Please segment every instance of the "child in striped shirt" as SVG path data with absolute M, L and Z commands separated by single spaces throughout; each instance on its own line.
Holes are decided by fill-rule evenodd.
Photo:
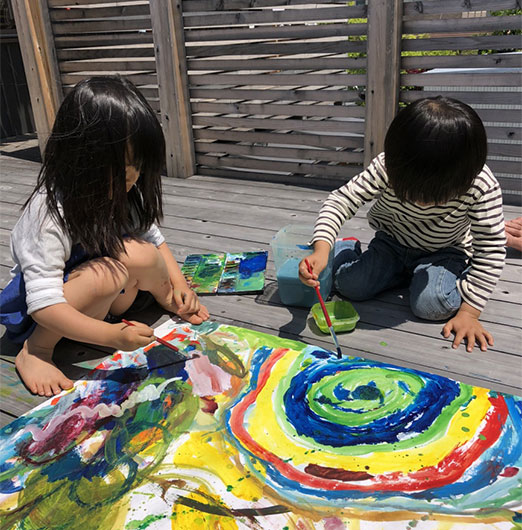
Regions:
M 477 342 L 483 352 L 493 344 L 493 336 L 480 325 L 479 317 L 499 278 L 504 264 L 506 238 L 504 228 L 501 190 L 498 182 L 486 165 L 487 141 L 483 124 L 473 109 L 459 101 L 441 96 L 417 100 L 399 112 L 387 131 L 384 151 L 373 160 L 367 169 L 330 194 L 321 209 L 316 222 L 312 242 L 315 252 L 308 258 L 313 272 L 309 273 L 305 263 L 301 262 L 299 269 L 301 280 L 311 287 L 318 285 L 318 276 L 327 264 L 330 249 L 335 243 L 333 269 L 335 289 L 344 297 L 356 301 L 367 300 L 388 289 L 409 283 L 411 309 L 416 316 L 429 320 L 450 320 L 443 326 L 443 335 L 447 338 L 454 333 L 453 349 L 465 341 L 469 352 Z M 363 254 L 358 241 L 335 241 L 342 224 L 353 216 L 363 204 L 376 199 L 368 214 L 369 224 L 377 233 Z

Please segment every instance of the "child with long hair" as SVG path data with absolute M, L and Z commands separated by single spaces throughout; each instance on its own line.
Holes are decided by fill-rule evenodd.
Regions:
M 334 287 L 342 296 L 355 301 L 370 299 L 386 289 L 409 284 L 410 306 L 416 316 L 429 320 L 450 320 L 443 326 L 443 336 L 447 338 L 453 333 L 453 349 L 465 340 L 469 352 L 477 342 L 483 352 L 493 343 L 493 337 L 481 325 L 479 318 L 500 276 L 504 263 L 506 238 L 505 234 L 501 190 L 498 182 L 486 165 L 487 141 L 483 123 L 472 108 L 456 100 L 439 96 L 415 101 L 400 111 L 391 123 L 385 138 L 384 153 L 379 154 L 362 173 L 329 195 L 322 207 L 315 225 L 313 240 L 314 253 L 308 258 L 314 273 L 309 273 L 305 263 L 300 263 L 299 273 L 302 281 L 313 288 L 318 284 L 318 275 L 326 266 L 330 249 L 334 246 Z M 363 254 L 358 241 L 335 241 L 342 224 L 353 216 L 363 204 L 377 198 L 368 213 L 369 224 L 377 233 Z
M 36 186 L 11 234 L 11 249 L 15 264 L 11 281 L 0 295 L 1 318 L 10 339 L 24 344 L 15 361 L 20 376 L 31 392 L 51 397 L 74 384 L 52 362 L 53 349 L 61 337 L 131 351 L 153 341 L 153 329 L 142 323 L 134 321 L 134 326 L 110 322 L 106 315 L 120 315 L 129 309 L 139 293 L 142 300 L 152 296 L 163 308 L 194 324 L 207 320 L 210 314 L 188 286 L 156 223 L 162 219 L 161 173 L 165 158 L 165 141 L 160 125 L 153 110 L 133 84 L 118 76 L 103 76 L 84 80 L 77 84 L 65 98 L 57 114 L 53 129 L 46 145 L 42 166 Z

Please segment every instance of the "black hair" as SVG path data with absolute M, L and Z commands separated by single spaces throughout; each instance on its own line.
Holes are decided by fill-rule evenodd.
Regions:
M 135 237 L 162 219 L 161 174 L 165 160 L 165 142 L 162 130 L 155 113 L 142 95 L 132 83 L 120 76 L 99 76 L 80 81 L 66 96 L 56 115 L 54 126 L 45 148 L 42 168 L 33 194 L 46 190 L 48 211 L 69 233 L 73 241 L 79 243 L 90 256 L 105 255 L 116 257 L 124 250 L 123 235 Z M 126 189 L 126 165 L 134 165 L 140 172 L 139 179 L 128 193 Z
M 485 129 L 477 113 L 469 106 L 455 99 L 440 96 L 416 100 L 399 112 L 390 125 L 385 138 L 385 164 L 391 186 L 400 201 L 443 204 L 465 193 L 470 187 L 474 179 L 483 168 L 487 155 L 487 141 Z

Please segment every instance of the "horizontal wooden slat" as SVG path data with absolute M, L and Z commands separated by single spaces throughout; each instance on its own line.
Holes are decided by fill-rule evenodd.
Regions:
M 317 177 L 318 176 L 288 175 L 282 176 L 277 174 L 266 172 L 247 171 L 239 168 L 227 168 L 225 169 L 212 167 L 198 166 L 198 173 L 207 176 L 214 176 L 224 178 L 247 180 L 262 182 L 272 182 L 290 184 L 301 186 L 313 187 L 321 189 L 334 189 L 340 186 L 352 177 L 348 175 L 354 176 L 360 172 L 363 168 L 354 169 L 350 168 L 347 172 L 347 178 L 341 179 L 327 176 Z
M 192 59 L 187 62 L 188 70 L 223 70 L 227 71 L 242 70 L 302 70 L 325 69 L 366 69 L 366 59 L 363 57 L 357 58 L 345 57 L 341 58 L 324 56 L 316 58 L 297 59 L 287 58 L 273 59 L 269 58 L 257 59 L 240 58 L 235 60 L 219 59 L 213 59 L 209 60 L 201 59 Z
M 495 108 L 491 109 L 475 109 L 477 113 L 481 118 L 485 122 L 510 123 L 520 123 L 521 119 L 522 109 L 502 109 Z M 520 97 L 522 104 L 522 93 L 519 93 Z
M 95 7 L 84 8 L 76 7 L 71 7 L 68 9 L 50 9 L 50 18 L 52 22 L 77 19 L 75 20 L 112 18 L 138 16 L 150 16 L 150 12 L 149 1 L 134 5 Z
M 224 127 L 239 127 L 247 129 L 252 128 L 279 130 L 290 130 L 316 132 L 345 133 L 364 133 L 364 123 L 351 121 L 315 120 L 273 119 L 236 118 L 220 117 L 211 117 L 194 115 L 192 120 L 194 125 L 208 125 Z
M 245 9 L 271 7 L 302 5 L 308 5 L 313 6 L 317 4 L 337 4 L 344 5 L 347 3 L 343 0 L 319 0 L 311 2 L 310 0 L 184 0 L 182 4 L 183 13 L 202 11 L 224 11 Z
M 495 0 L 493 4 L 490 0 L 474 0 L 468 3 L 461 0 L 424 0 L 421 2 L 404 2 L 404 17 L 424 15 L 428 15 L 450 13 L 464 13 L 473 11 L 490 10 L 516 9 L 520 7 L 517 0 Z
M 229 167 L 248 168 L 267 171 L 272 171 L 278 173 L 290 173 L 320 175 L 324 175 L 344 178 L 347 174 L 345 165 L 333 165 L 291 162 L 264 160 L 258 160 L 251 158 L 242 158 L 231 156 L 224 156 L 222 157 L 196 154 L 196 160 L 198 164 L 207 165 L 214 167 Z
M 487 125 L 485 126 L 488 139 L 505 140 L 522 140 L 522 133 L 521 124 L 519 123 L 518 125 L 514 125 L 509 127 L 503 126 L 496 127 L 496 126 Z
M 67 36 L 57 36 L 55 39 L 55 45 L 58 51 L 63 51 L 64 48 L 79 48 L 83 47 L 97 49 L 93 47 L 114 47 L 120 45 L 127 45 L 131 46 L 140 45 L 144 45 L 153 43 L 152 30 L 142 31 L 136 31 L 107 34 L 95 34 Z
M 500 92 L 496 92 L 494 88 L 488 88 L 488 90 L 483 92 L 475 91 L 451 91 L 451 89 L 442 91 L 404 90 L 400 91 L 400 101 L 406 102 L 410 102 L 422 97 L 434 97 L 440 95 L 446 96 L 461 100 L 466 103 L 471 104 L 519 105 L 521 96 L 519 92 L 510 92 L 504 91 Z
M 57 49 L 57 58 L 60 60 L 81 60 L 101 58 L 110 58 L 112 59 L 126 57 L 137 57 L 141 58 L 150 57 L 154 57 L 154 49 L 152 45 L 146 46 L 133 47 L 103 48 L 81 49 Z
M 323 117 L 353 117 L 364 118 L 366 108 L 354 105 L 350 106 L 326 105 L 293 105 L 271 104 L 254 104 L 232 103 L 220 103 L 192 103 L 191 108 L 193 112 L 205 112 L 246 114 L 303 116 L 310 117 L 318 116 Z
M 445 50 L 502 50 L 511 48 L 515 49 L 520 47 L 520 37 L 517 35 L 503 35 L 499 36 L 453 37 L 402 39 L 402 51 L 422 51 Z
M 129 61 L 116 60 L 102 61 L 89 60 L 87 61 L 62 61 L 59 66 L 62 73 L 66 73 L 82 71 L 102 72 L 111 71 L 131 71 L 152 70 L 156 70 L 156 64 L 154 58 L 146 60 L 141 59 Z
M 129 73 L 120 72 L 123 76 L 131 81 L 135 84 L 152 84 L 157 85 L 158 82 L 156 73 L 141 74 Z M 63 84 L 75 84 L 84 79 L 90 77 L 94 75 L 87 72 L 82 72 L 80 73 L 73 73 L 65 74 L 61 75 L 61 79 Z
M 301 85 L 361 86 L 366 84 L 366 76 L 362 75 L 342 74 L 279 74 L 274 74 L 261 75 L 251 74 L 211 74 L 189 75 L 189 86 L 200 85 L 249 85 L 260 86 L 267 85 L 276 86 Z
M 419 68 L 495 68 L 518 67 L 522 67 L 522 56 L 518 54 L 500 53 L 495 53 L 491 54 L 486 54 L 439 56 L 403 56 L 401 60 L 401 67 L 404 69 Z
M 215 29 L 187 30 L 185 33 L 185 42 L 210 42 L 243 40 L 277 39 L 312 39 L 334 37 L 339 37 L 358 36 L 365 35 L 367 31 L 367 24 L 344 24 L 327 23 L 318 25 L 297 25 L 277 27 L 263 26 L 257 26 L 250 28 Z M 250 53 L 245 50 L 245 54 Z
M 68 6 L 70 7 L 99 4 L 115 4 L 115 2 L 111 2 L 107 0 L 47 0 L 49 8 L 52 8 Z M 138 4 L 143 3 L 143 0 L 126 0 L 125 4 Z
M 522 144 L 510 144 L 494 143 L 488 142 L 488 155 L 502 156 L 511 157 L 522 157 Z
M 487 164 L 492 170 L 494 172 L 504 173 L 509 174 L 520 174 L 522 169 L 522 161 L 494 160 L 488 159 Z M 503 188 L 513 190 L 522 191 L 522 177 L 519 179 L 504 179 L 500 186 Z
M 281 90 L 269 89 L 262 90 L 258 89 L 246 89 L 246 87 L 229 89 L 192 87 L 190 91 L 191 98 L 242 99 L 270 100 L 297 101 L 332 101 L 345 102 L 362 101 L 359 92 L 354 90 L 329 90 L 325 89 L 319 90 L 308 90 L 307 87 L 292 89 Z
M 200 129 L 194 128 L 193 133 L 195 139 L 213 139 L 223 141 L 234 141 L 256 143 L 260 143 L 283 144 L 295 146 L 304 146 L 328 148 L 333 147 L 356 148 L 362 149 L 363 145 L 363 136 L 355 137 L 324 135 L 289 133 L 266 132 L 234 131 L 230 130 Z
M 195 148 L 196 152 L 203 153 L 221 153 L 276 158 L 287 158 L 306 160 L 335 162 L 354 163 L 362 164 L 364 156 L 363 152 L 337 151 L 331 151 L 319 149 L 298 149 L 286 147 L 264 147 L 249 145 L 242 145 L 216 142 L 212 143 L 202 142 L 195 142 Z
M 521 25 L 521 17 L 516 15 L 514 16 L 501 16 L 473 18 L 453 18 L 426 20 L 422 19 L 418 20 L 407 21 L 403 23 L 402 30 L 403 34 L 444 33 L 466 33 L 487 32 L 520 29 Z
M 186 51 L 187 57 L 209 57 L 225 55 L 279 55 L 329 53 L 364 53 L 366 50 L 366 41 L 351 41 L 343 39 L 332 42 L 319 41 L 315 42 L 281 43 L 277 42 L 273 43 L 250 43 L 247 49 L 243 44 L 218 45 L 212 44 L 204 46 L 198 45 L 194 45 L 189 42 L 186 43 Z
M 186 28 L 201 26 L 208 28 L 219 26 L 228 26 L 262 24 L 277 24 L 293 22 L 300 23 L 318 21 L 329 21 L 343 19 L 364 18 L 366 14 L 366 8 L 359 6 L 339 6 L 323 8 L 287 9 L 278 11 L 268 10 L 243 11 L 227 12 L 214 11 L 210 13 L 196 14 L 186 14 L 184 18 L 184 24 Z
M 53 26 L 53 32 L 57 35 L 66 35 L 90 33 L 99 33 L 103 32 L 108 33 L 133 30 L 147 29 L 151 29 L 151 23 L 150 16 L 138 19 L 108 20 L 102 20 L 83 22 L 69 22 L 55 23 Z
M 465 86 L 469 87 L 474 86 L 493 87 L 497 86 L 516 87 L 520 86 L 520 82 L 521 76 L 520 72 L 508 73 L 501 73 L 493 75 L 489 72 L 481 73 L 462 72 L 442 73 L 432 73 L 428 72 L 423 74 L 407 74 L 401 75 L 400 79 L 401 85 L 420 86 Z

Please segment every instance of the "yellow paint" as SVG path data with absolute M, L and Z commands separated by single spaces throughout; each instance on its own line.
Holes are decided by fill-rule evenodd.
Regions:
M 489 390 L 476 387 L 474 389 L 475 399 L 471 400 L 465 411 L 469 414 L 467 418 L 458 413 L 453 417 L 444 436 L 426 445 L 397 451 L 392 450 L 378 453 L 371 452 L 363 456 L 354 456 L 347 454 L 351 449 L 335 448 L 334 452 L 328 453 L 323 445 L 320 451 L 310 453 L 310 447 L 297 446 L 296 439 L 289 439 L 282 429 L 278 422 L 277 414 L 273 411 L 272 397 L 281 380 L 287 375 L 300 353 L 290 350 L 274 366 L 270 377 L 256 399 L 256 404 L 249 416 L 249 434 L 262 446 L 282 459 L 290 458 L 293 466 L 311 464 L 357 471 L 367 470 L 366 466 L 370 466 L 369 472 L 376 474 L 395 472 L 416 471 L 423 468 L 437 465 L 441 459 L 450 454 L 455 448 L 464 444 L 471 439 L 491 406 L 488 397 Z M 466 427 L 470 432 L 464 432 L 461 427 Z
M 224 488 L 231 486 L 232 492 L 236 497 L 251 501 L 264 497 L 262 484 L 252 476 L 246 468 L 239 469 L 240 464 L 237 450 L 218 433 L 196 432 L 191 433 L 187 441 L 176 449 L 173 459 L 173 463 L 176 467 L 201 469 L 208 473 L 212 473 L 223 482 Z

